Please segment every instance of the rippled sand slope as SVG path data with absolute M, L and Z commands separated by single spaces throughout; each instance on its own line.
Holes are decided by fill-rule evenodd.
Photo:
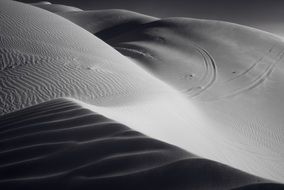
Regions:
M 281 186 L 236 170 L 222 164 L 200 158 L 171 145 L 152 139 L 121 124 L 108 119 L 81 106 L 69 100 L 58 99 L 44 103 L 3 116 L 0 120 L 0 134 L 1 138 L 0 153 L 0 188 L 7 189 L 19 188 L 24 189 L 141 189 L 227 189 L 239 187 L 245 189 L 250 187 L 267 188 L 280 188 Z
M 55 98 L 64 96 L 75 97 L 79 99 L 86 99 L 94 102 L 98 104 L 108 104 L 111 102 L 112 105 L 129 102 L 133 99 L 145 98 L 145 96 L 141 97 L 142 92 L 157 93 L 164 92 L 159 81 L 124 57 L 112 48 L 96 37 L 78 26 L 61 17 L 44 10 L 25 4 L 5 0 L 1 2 L 0 12 L 2 21 L 1 24 L 1 45 L 0 49 L 1 55 L 0 78 L 1 87 L 0 96 L 0 115 Z

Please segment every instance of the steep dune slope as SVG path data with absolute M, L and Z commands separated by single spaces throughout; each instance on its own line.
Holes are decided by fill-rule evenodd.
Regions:
M 7 189 L 95 189 L 180 189 L 225 189 L 238 188 L 245 189 L 253 186 L 264 189 L 279 189 L 283 186 L 252 176 L 218 163 L 197 157 L 171 145 L 157 141 L 132 130 L 127 127 L 88 110 L 71 101 L 63 99 L 57 99 L 3 116 L 0 120 L 0 134 L 1 138 L 0 153 L 0 188 Z

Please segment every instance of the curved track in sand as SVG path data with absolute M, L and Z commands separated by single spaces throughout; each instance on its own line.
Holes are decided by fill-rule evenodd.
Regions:
M 221 86 L 224 85 L 232 85 L 232 83 L 237 82 L 239 81 L 237 80 L 242 80 L 251 72 L 253 72 L 257 70 L 262 70 L 260 71 L 259 71 L 257 76 L 253 76 L 255 77 L 249 81 L 249 83 L 243 85 L 237 88 L 236 88 L 230 92 L 217 98 L 218 99 L 227 98 L 235 96 L 243 93 L 249 91 L 253 90 L 253 89 L 262 84 L 273 71 L 275 67 L 279 62 L 283 61 L 284 53 L 284 49 L 280 49 L 280 51 L 277 50 L 275 46 L 273 46 L 268 50 L 266 54 L 257 60 L 256 61 L 253 65 L 236 76 L 220 84 L 216 84 Z M 266 60 L 269 55 L 272 55 L 275 59 L 275 61 L 271 63 L 270 62 Z
M 202 48 L 193 42 L 192 43 L 192 48 L 200 55 L 203 60 L 204 64 L 204 71 L 202 76 L 200 76 L 200 82 L 197 86 L 189 88 L 191 89 L 182 90 L 182 92 L 192 98 L 197 96 L 201 94 L 201 93 L 205 91 L 213 85 L 216 80 L 217 76 L 217 66 L 212 56 L 206 49 Z M 134 59 L 138 58 L 139 59 L 144 59 L 146 58 L 157 61 L 160 61 L 158 57 L 156 57 L 145 50 L 145 51 L 140 47 L 141 48 L 132 49 L 127 47 L 123 47 L 115 46 L 113 47 L 126 56 L 130 57 Z M 150 67 L 152 66 L 147 66 Z
M 204 75 L 201 78 L 201 85 L 196 87 L 191 88 L 185 91 L 186 94 L 189 94 L 190 97 L 194 97 L 199 95 L 203 92 L 205 91 L 213 85 L 216 80 L 217 76 L 217 66 L 212 56 L 207 50 L 199 46 L 195 43 L 192 46 L 202 57 L 204 61 L 205 69 Z M 204 84 L 202 86 L 202 83 L 206 83 Z
M 223 83 L 226 83 L 232 81 L 244 76 L 250 72 L 252 70 L 257 67 L 258 64 L 262 64 L 260 63 L 264 60 L 265 56 L 269 55 L 273 50 L 275 47 L 276 46 L 272 46 L 267 52 L 267 53 L 258 59 L 247 69 L 228 80 Z

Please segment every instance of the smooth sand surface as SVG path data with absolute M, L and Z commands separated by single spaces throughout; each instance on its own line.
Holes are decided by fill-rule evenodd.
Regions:
M 16 139 L 15 144 L 7 142 L 1 151 L 6 152 L 24 146 L 26 141 L 32 143 L 27 146 L 40 142 L 40 136 L 31 137 L 25 133 L 37 134 L 38 127 L 28 127 L 27 131 L 7 129 L 11 126 L 37 126 L 40 121 L 30 115 L 23 119 L 21 115 L 27 113 L 23 109 L 29 107 L 31 111 L 39 109 L 49 111 L 41 103 L 62 97 L 70 98 L 79 105 L 91 110 L 90 114 L 98 113 L 140 132 L 159 140 L 175 145 L 203 158 L 210 159 L 257 176 L 284 183 L 284 165 L 283 96 L 284 92 L 283 57 L 284 44 L 280 37 L 254 29 L 229 23 L 183 18 L 171 18 L 161 19 L 121 10 L 84 11 L 74 8 L 44 3 L 29 5 L 7 0 L 2 0 L 0 4 L 1 25 L 0 32 L 0 115 L 5 124 L 3 128 L 3 142 Z M 7 170 L 9 174 L 3 174 L 0 181 L 17 188 L 23 182 L 15 183 L 8 181 L 18 177 L 29 187 L 35 188 L 47 183 L 45 177 L 57 177 L 63 169 L 55 166 L 49 169 L 27 171 L 30 161 L 38 158 L 27 155 L 27 166 L 24 157 L 10 163 L 11 155 L 4 163 L 3 167 L 10 166 Z M 207 165 L 201 168 L 212 176 L 215 172 L 217 180 L 211 181 L 193 169 L 194 182 L 180 182 L 187 187 L 217 189 L 239 187 L 235 184 L 245 185 L 255 184 L 247 189 L 255 189 L 256 178 L 244 173 L 237 172 L 237 178 L 230 178 L 229 182 L 224 182 L 222 175 L 227 177 L 227 170 L 234 176 L 237 170 L 206 160 L 215 167 L 207 172 Z M 71 138 L 75 133 L 60 135 L 55 128 L 55 133 L 50 133 L 45 137 L 50 143 L 55 139 Z M 177 169 L 184 165 L 172 166 L 174 173 L 192 171 L 191 165 L 188 169 Z M 46 127 L 58 127 L 48 120 L 58 117 L 55 113 L 52 117 L 46 117 Z M 113 164 L 108 177 L 123 169 Z M 71 160 L 63 166 L 67 170 L 77 161 Z M 126 170 L 137 170 L 136 166 L 123 164 Z M 93 138 L 84 132 L 75 138 Z M 90 179 L 87 184 L 103 184 L 103 182 Z M 33 180 L 35 176 L 44 181 L 26 183 L 29 179 Z M 65 126 L 72 125 L 67 119 L 61 118 Z M 142 168 L 150 167 L 153 158 L 149 158 L 149 167 L 145 162 Z M 23 162 L 25 166 L 19 168 L 13 165 Z M 87 173 L 98 172 L 103 169 L 91 169 Z M 75 112 L 71 117 L 80 117 L 81 112 Z M 69 152 L 74 156 L 84 160 L 85 157 Z M 67 153 L 62 153 L 61 163 L 65 160 Z M 77 120 L 76 126 L 81 126 L 82 120 Z M 110 185 L 121 183 L 116 179 Z M 162 187 L 159 180 L 167 178 L 160 178 L 156 185 Z M 181 184 L 173 180 L 173 185 Z M 36 163 L 43 167 L 44 162 Z M 6 121 L 10 116 L 15 119 Z M 176 157 L 169 152 L 170 158 Z M 67 181 L 73 178 L 64 177 Z M 159 170 L 154 176 L 159 176 Z M 182 151 L 186 155 L 191 155 Z

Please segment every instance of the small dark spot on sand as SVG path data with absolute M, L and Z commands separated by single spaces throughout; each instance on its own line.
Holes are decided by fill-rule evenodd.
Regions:
M 184 78 L 187 79 L 192 79 L 194 76 L 194 74 L 185 74 Z

